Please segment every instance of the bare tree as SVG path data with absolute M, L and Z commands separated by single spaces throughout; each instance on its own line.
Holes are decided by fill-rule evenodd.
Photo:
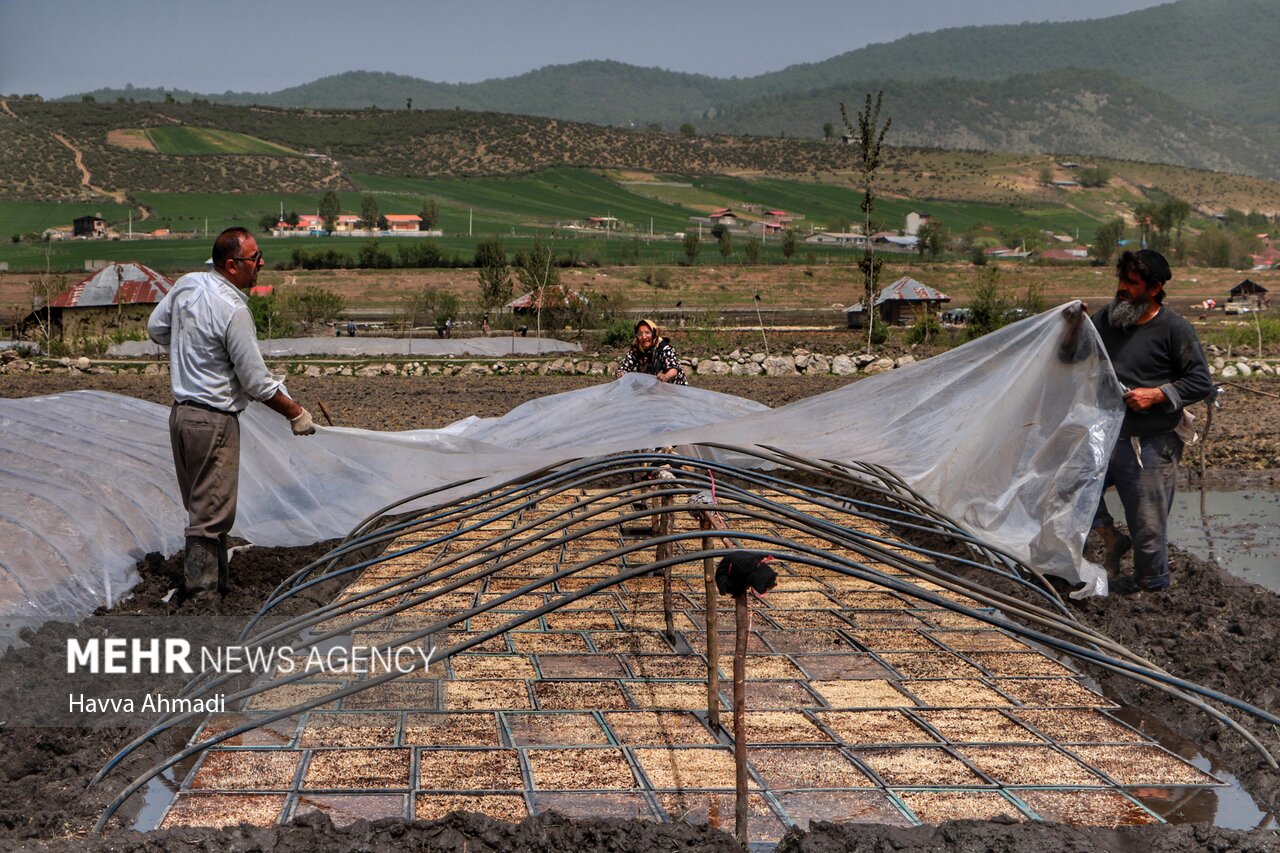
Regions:
M 851 123 L 844 103 L 839 104 L 842 120 L 849 135 L 858 142 L 856 149 L 859 155 L 859 167 L 863 177 L 864 199 L 861 205 L 865 221 L 866 247 L 858 265 L 864 276 L 864 295 L 863 302 L 867 328 L 866 352 L 871 352 L 874 321 L 874 307 L 875 291 L 883 261 L 875 257 L 872 235 L 872 219 L 875 201 L 874 188 L 874 178 L 881 161 L 884 138 L 891 125 L 891 118 L 886 118 L 882 126 L 879 122 L 883 92 L 877 94 L 873 105 L 871 93 L 866 94 L 865 110 L 858 112 L 856 130 Z

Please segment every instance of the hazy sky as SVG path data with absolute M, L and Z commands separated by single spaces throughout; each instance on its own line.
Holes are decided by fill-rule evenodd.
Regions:
M 448 0 L 304 0 L 300 2 L 227 0 L 0 0 L 0 94 L 37 93 L 50 98 L 101 87 L 160 86 L 206 92 L 271 91 L 349 70 L 390 71 L 442 82 L 468 82 L 515 75 L 547 65 L 599 58 L 718 76 L 749 76 L 803 62 L 819 61 L 868 44 L 949 27 L 1107 17 L 1162 4 L 1160 0 L 766 0 Z

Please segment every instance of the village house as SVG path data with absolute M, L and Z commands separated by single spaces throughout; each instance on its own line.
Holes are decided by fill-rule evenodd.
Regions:
M 388 230 L 391 232 L 420 232 L 422 219 L 419 215 L 411 214 L 388 214 L 384 216 L 388 224 Z
M 38 325 L 46 327 L 52 336 L 64 338 L 97 337 L 116 330 L 143 328 L 154 307 L 172 287 L 172 282 L 161 274 L 137 262 L 121 262 L 110 264 L 50 299 L 46 305 L 37 307 L 26 319 L 23 326 Z
M 73 220 L 72 233 L 73 237 L 88 239 L 101 239 L 107 237 L 106 221 L 100 216 L 95 214 L 78 217 Z
M 881 322 L 891 325 L 905 325 L 917 319 L 921 313 L 936 314 L 940 305 L 951 301 L 949 296 L 910 277 L 904 276 L 880 291 L 875 301 L 875 308 Z M 865 307 L 860 301 L 845 310 L 848 328 L 863 328 L 865 321 Z
M 904 232 L 906 235 L 913 236 L 917 235 L 921 226 L 932 219 L 931 215 L 927 213 L 913 211 L 906 214 Z
M 866 236 L 857 232 L 833 232 L 819 231 L 805 238 L 805 243 L 815 245 L 830 245 L 842 247 L 848 247 L 865 248 L 867 244 Z

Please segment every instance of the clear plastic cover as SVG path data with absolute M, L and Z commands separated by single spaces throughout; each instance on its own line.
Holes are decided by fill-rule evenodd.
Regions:
M 1080 583 L 1087 594 L 1106 594 L 1106 574 L 1080 557 L 1123 412 L 1122 392 L 1090 323 L 1082 327 L 1092 345 L 1083 361 L 1060 360 L 1061 310 L 1054 309 L 940 355 L 773 410 L 751 401 L 694 387 L 666 385 L 642 374 L 524 403 L 500 418 L 468 418 L 442 429 L 392 433 L 321 427 L 313 437 L 293 437 L 284 419 L 257 403 L 243 414 L 239 516 L 234 533 L 262 546 L 300 545 L 344 535 L 368 514 L 410 494 L 476 476 L 484 479 L 423 501 L 437 504 L 566 459 L 641 448 L 712 441 L 740 445 L 766 445 L 821 459 L 874 462 L 890 468 L 953 519 L 1046 572 Z M 82 392 L 0 401 L 0 541 L 4 542 L 0 579 L 0 648 L 9 644 L 19 628 L 52 618 L 75 619 L 118 599 L 137 581 L 133 564 L 150 550 L 173 554 L 182 546 L 185 518 L 174 481 L 166 407 L 104 392 Z

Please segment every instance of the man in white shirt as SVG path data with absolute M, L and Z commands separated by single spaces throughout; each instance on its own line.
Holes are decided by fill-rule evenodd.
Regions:
M 265 261 L 251 233 L 242 227 L 223 230 L 214 243 L 211 270 L 183 275 L 155 309 L 148 322 L 148 335 L 158 344 L 169 347 L 171 384 L 175 401 L 170 414 L 170 434 L 178 483 L 187 515 L 184 590 L 190 597 L 216 589 L 225 594 L 228 588 L 227 536 L 235 520 L 238 483 L 240 437 L 238 417 L 251 400 L 259 400 L 289 420 L 294 435 L 310 435 L 316 431 L 310 414 L 286 394 L 282 382 L 268 371 L 258 346 L 247 295 Z

